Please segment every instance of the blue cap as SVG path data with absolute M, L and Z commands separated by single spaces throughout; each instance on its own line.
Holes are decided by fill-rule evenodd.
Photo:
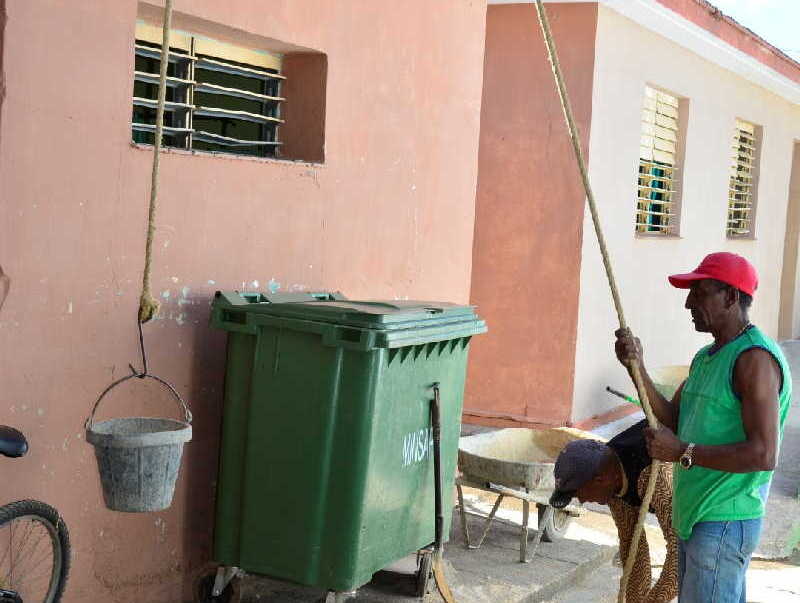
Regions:
M 556 461 L 554 469 L 555 489 L 550 499 L 550 505 L 558 509 L 566 507 L 574 496 L 579 488 L 599 473 L 605 460 L 608 448 L 603 442 L 591 439 L 578 439 L 570 442 L 563 448 Z

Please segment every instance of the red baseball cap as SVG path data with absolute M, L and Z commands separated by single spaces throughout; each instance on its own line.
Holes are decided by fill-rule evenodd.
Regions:
M 755 269 L 751 263 L 740 255 L 728 252 L 716 252 L 706 256 L 695 270 L 689 273 L 672 275 L 668 277 L 669 282 L 676 288 L 688 289 L 694 281 L 705 279 L 715 279 L 730 285 L 751 296 L 753 295 L 758 285 L 758 277 Z

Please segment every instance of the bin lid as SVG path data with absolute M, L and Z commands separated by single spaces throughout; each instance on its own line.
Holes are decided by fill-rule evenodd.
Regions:
M 313 332 L 322 335 L 324 344 L 364 351 L 379 348 L 395 348 L 446 341 L 462 340 L 487 331 L 486 323 L 475 314 L 474 307 L 449 303 L 420 301 L 349 301 L 340 293 L 285 293 L 271 294 L 231 292 L 217 292 L 212 307 L 212 324 L 228 331 L 255 334 L 260 326 L 268 324 L 299 331 Z
M 472 322 L 479 320 L 473 306 L 431 301 L 392 300 L 358 301 L 348 300 L 340 293 L 243 293 L 234 292 L 217 292 L 213 306 L 234 306 L 237 310 L 254 313 L 355 327 L 388 330 L 432 326 L 437 323 Z

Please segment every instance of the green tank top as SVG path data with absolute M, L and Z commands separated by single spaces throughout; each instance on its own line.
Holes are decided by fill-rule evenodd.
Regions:
M 756 327 L 752 327 L 709 356 L 710 345 L 703 348 L 695 355 L 681 395 L 678 429 L 678 437 L 685 442 L 693 442 L 699 445 L 719 445 L 740 442 L 746 439 L 741 417 L 741 404 L 733 389 L 733 373 L 735 362 L 742 352 L 755 347 L 762 348 L 771 353 L 780 366 L 783 381 L 779 397 L 779 436 L 782 440 L 784 426 L 790 405 L 792 382 L 787 362 L 779 346 Z M 773 471 L 731 473 L 695 466 L 688 470 L 675 463 L 674 470 L 673 527 L 680 538 L 686 540 L 690 538 L 695 523 L 706 521 L 724 521 L 762 518 Z

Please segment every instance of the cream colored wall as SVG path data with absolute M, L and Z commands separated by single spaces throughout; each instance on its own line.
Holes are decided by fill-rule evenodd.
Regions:
M 696 350 L 708 341 L 707 336 L 694 332 L 684 305 L 685 292 L 669 287 L 666 275 L 693 269 L 706 253 L 725 250 L 742 254 L 755 264 L 761 278 L 750 318 L 770 335 L 777 336 L 781 269 L 793 141 L 800 137 L 800 108 L 601 6 L 598 17 L 590 154 L 590 173 L 629 326 L 642 338 L 647 366 L 688 363 Z M 682 183 L 682 211 L 680 237 L 671 239 L 637 238 L 633 232 L 642 103 L 646 83 L 688 99 L 688 121 Z M 618 327 L 589 214 L 585 216 L 576 356 L 575 389 L 572 419 L 576 422 L 619 406 L 621 401 L 604 392 L 606 384 L 632 392 L 627 375 L 618 365 L 613 353 L 613 331 Z M 764 127 L 755 240 L 727 240 L 725 234 L 731 138 L 736 117 Z
M 800 140 L 794 144 L 793 161 L 790 182 L 790 188 L 786 222 L 786 230 L 784 246 L 784 258 L 781 277 L 781 303 L 778 336 L 783 339 L 796 338 L 800 336 L 800 279 L 798 274 L 800 251 Z

